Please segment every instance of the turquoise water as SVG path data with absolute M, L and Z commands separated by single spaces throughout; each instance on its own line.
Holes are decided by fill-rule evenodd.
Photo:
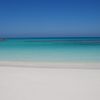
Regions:
M 17 39 L 7 39 L 0 41 L 0 61 L 44 61 L 61 62 L 76 61 L 80 61 L 85 62 L 89 61 L 98 62 L 100 61 L 100 38 L 94 37 L 91 38 L 87 37 L 79 38 L 81 37 L 74 37 L 70 38 L 29 38 L 21 39 L 23 38 Z

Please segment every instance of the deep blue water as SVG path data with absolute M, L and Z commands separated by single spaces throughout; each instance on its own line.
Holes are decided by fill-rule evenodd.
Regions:
M 64 62 L 73 61 L 77 61 L 88 62 L 86 61 L 93 62 L 99 62 L 100 60 L 100 37 L 69 37 L 65 38 L 23 38 L 16 38 L 12 39 L 12 38 L 1 40 L 0 41 L 0 61 L 49 61 Z

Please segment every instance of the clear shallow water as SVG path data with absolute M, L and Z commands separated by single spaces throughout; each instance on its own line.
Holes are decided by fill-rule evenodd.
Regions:
M 94 38 L 83 38 L 75 37 L 73 38 L 39 38 L 15 39 L 11 39 L 1 40 L 0 43 L 0 61 L 46 61 L 61 62 L 76 61 L 80 61 L 85 62 L 89 61 L 98 62 L 100 61 L 100 38 L 92 37 Z

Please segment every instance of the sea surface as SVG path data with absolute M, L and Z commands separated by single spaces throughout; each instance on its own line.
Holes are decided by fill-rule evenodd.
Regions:
M 14 38 L 0 39 L 0 61 L 34 61 L 53 62 L 100 62 L 100 37 L 69 37 L 65 38 L 66 37 L 62 38 Z

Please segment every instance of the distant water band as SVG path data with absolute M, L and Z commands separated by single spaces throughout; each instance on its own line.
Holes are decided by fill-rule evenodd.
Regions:
M 100 60 L 100 38 L 98 37 L 69 37 L 65 38 L 26 38 L 22 39 L 24 38 L 17 39 L 19 38 L 11 39 L 13 38 L 5 39 L 0 39 L 0 61 L 40 61 L 61 62 L 72 62 L 70 61 L 79 62 L 99 62 Z

